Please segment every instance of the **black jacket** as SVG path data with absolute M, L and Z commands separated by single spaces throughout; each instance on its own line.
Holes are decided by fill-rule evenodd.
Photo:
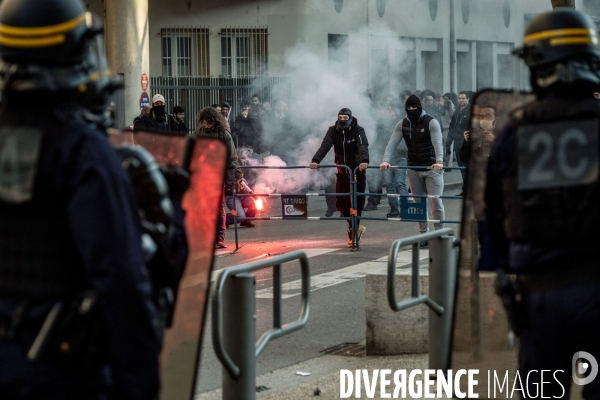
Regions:
M 457 108 L 452 117 L 449 128 L 449 137 L 456 141 L 460 144 L 464 141 L 464 132 L 470 129 L 470 118 L 471 106 L 467 105 L 464 109 Z
M 350 128 L 343 130 L 339 128 L 337 123 L 329 128 L 320 147 L 313 157 L 312 162 L 320 163 L 332 146 L 334 147 L 335 159 L 335 163 L 346 165 L 353 170 L 361 163 L 369 163 L 369 156 L 368 141 L 364 129 L 357 124 L 357 119 L 353 116 Z
M 176 133 L 180 133 L 174 118 L 171 114 L 165 114 L 165 121 L 159 121 L 156 117 L 153 112 L 151 112 L 143 116 L 138 121 L 134 121 L 134 128 L 141 129 L 146 129 L 152 131 L 170 132 Z
M 263 138 L 261 122 L 259 117 L 248 116 L 246 119 L 242 115 L 238 115 L 232 127 L 233 132 L 232 136 L 236 139 L 236 147 L 240 148 L 243 147 L 249 147 L 253 149 L 255 153 L 259 154 L 266 151 Z
M 189 132 L 185 122 L 178 122 L 174 116 L 172 121 L 173 123 L 171 127 L 171 131 L 176 132 L 182 134 L 188 134 Z M 170 117 L 172 116 L 171 114 Z

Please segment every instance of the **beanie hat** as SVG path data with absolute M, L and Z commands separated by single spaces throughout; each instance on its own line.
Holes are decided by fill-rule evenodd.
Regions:
M 352 116 L 352 111 L 348 108 L 342 108 L 338 113 L 338 115 L 347 115 L 351 120 Z
M 420 99 L 415 95 L 412 95 L 408 97 L 405 103 L 405 108 L 406 110 L 409 106 L 413 106 L 416 107 L 421 110 L 422 110 L 422 104 Z

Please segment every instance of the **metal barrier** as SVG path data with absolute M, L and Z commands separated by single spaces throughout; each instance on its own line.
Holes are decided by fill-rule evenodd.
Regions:
M 319 168 L 341 168 L 347 170 L 350 177 L 350 193 L 305 193 L 304 196 L 349 196 L 351 205 L 351 213 L 355 212 L 355 197 L 353 194 L 355 187 L 355 181 L 353 177 L 351 168 L 345 165 L 319 165 Z M 298 195 L 285 193 L 277 194 L 237 194 L 238 186 L 234 184 L 233 200 L 234 210 L 231 211 L 234 218 L 234 226 L 236 247 L 233 253 L 240 249 L 238 235 L 238 228 L 237 226 L 238 220 L 236 209 L 236 197 L 279 197 L 289 195 Z M 245 169 L 308 169 L 308 166 L 286 166 L 282 167 L 278 166 L 242 166 L 233 171 L 232 178 L 235 183 L 235 171 L 238 169 L 242 170 Z M 355 215 L 348 217 L 308 217 L 304 219 L 317 220 L 347 220 L 351 218 L 355 228 Z M 246 218 L 239 218 L 239 220 L 245 221 L 260 220 L 280 220 L 284 217 L 248 217 Z
M 449 354 L 456 279 L 457 255 L 457 247 L 460 241 L 454 237 L 454 231 L 448 228 L 443 229 L 394 241 L 390 249 L 388 260 L 387 289 L 388 303 L 393 311 L 401 311 L 420 304 L 425 304 L 430 308 L 429 315 L 429 369 L 444 370 L 449 369 Z M 412 273 L 411 298 L 397 302 L 395 282 L 396 272 L 396 259 L 400 248 L 405 245 L 412 245 Z M 429 295 L 420 295 L 419 242 L 429 241 Z
M 355 189 L 354 194 L 353 204 L 357 204 L 358 201 L 357 196 L 393 197 L 404 198 L 429 198 L 452 199 L 463 199 L 463 196 L 433 195 L 422 195 L 408 194 L 408 195 L 375 193 L 357 192 Z M 372 220 L 395 221 L 403 221 L 403 218 L 389 217 L 384 218 L 372 217 L 366 217 L 362 216 L 357 216 L 357 220 Z M 409 222 L 458 223 L 462 222 L 457 220 L 429 220 L 426 215 L 426 219 L 422 220 L 414 219 L 410 219 Z M 395 169 L 429 170 L 432 168 L 424 166 L 391 166 L 390 168 Z M 466 169 L 466 167 L 444 167 L 444 171 L 449 170 L 457 170 Z M 378 169 L 381 167 L 375 166 L 369 166 L 368 169 Z M 355 178 L 359 167 L 355 167 L 354 174 Z
M 158 77 L 150 77 L 150 88 L 149 92 L 150 98 L 157 93 L 164 95 L 166 108 L 169 114 L 175 105 L 183 106 L 186 110 L 185 123 L 191 133 L 196 129 L 196 114 L 204 107 L 214 104 L 221 104 L 226 101 L 230 106 L 230 122 L 241 113 L 241 104 L 244 99 L 248 98 L 257 93 L 263 102 L 271 102 L 274 107 L 275 100 L 282 100 L 289 105 L 292 97 L 292 91 L 291 78 L 287 77 L 254 76 L 242 77 L 223 77 L 215 78 L 195 76 L 173 77 L 160 76 Z
M 214 349 L 217 357 L 223 365 L 222 390 L 224 400 L 255 400 L 256 360 L 270 340 L 275 339 L 304 327 L 307 323 L 310 309 L 310 268 L 308 258 L 303 251 L 296 251 L 269 259 L 223 269 L 212 285 L 212 336 Z M 273 267 L 273 329 L 264 333 L 255 345 L 256 319 L 255 277 L 250 272 Z M 281 264 L 296 260 L 300 261 L 302 279 L 300 316 L 298 320 L 282 326 L 282 281 Z
M 357 187 L 356 175 L 358 168 L 357 166 L 353 172 L 347 165 L 319 165 L 319 168 L 342 168 L 348 171 L 350 178 L 350 193 L 307 193 L 302 195 L 309 196 L 350 196 L 350 217 L 307 217 L 301 219 L 322 220 L 346 220 L 350 219 L 353 232 L 357 231 L 360 220 L 405 221 L 401 218 L 382 218 L 358 216 L 357 212 L 358 196 L 380 196 L 404 198 L 432 198 L 463 199 L 459 196 L 416 195 L 412 194 L 407 195 L 393 194 L 369 193 L 357 192 Z M 265 220 L 279 220 L 284 217 L 254 217 L 238 218 L 236 208 L 236 198 L 243 197 L 256 197 L 291 196 L 299 194 L 288 194 L 284 193 L 280 194 L 237 194 L 238 186 L 234 184 L 233 200 L 234 206 L 232 213 L 234 220 L 234 227 L 236 247 L 232 254 L 240 249 L 237 222 L 242 221 Z M 237 169 L 305 169 L 310 168 L 307 166 L 287 166 L 283 167 L 273 166 L 242 166 Z M 457 220 L 430 220 L 426 217 L 424 220 L 414 219 L 407 220 L 411 222 L 456 223 L 461 223 Z M 430 167 L 408 166 L 393 166 L 390 168 L 399 169 L 428 170 Z M 357 235 L 352 235 L 353 241 L 351 248 L 354 250 L 358 249 Z M 445 167 L 444 170 L 456 170 L 464 169 L 467 167 Z M 379 167 L 373 166 L 368 168 L 374 169 Z M 231 175 L 233 180 L 235 172 Z

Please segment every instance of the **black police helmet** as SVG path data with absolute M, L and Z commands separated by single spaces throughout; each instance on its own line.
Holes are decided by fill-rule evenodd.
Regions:
M 86 37 L 89 31 L 86 21 L 86 9 L 81 0 L 3 0 L 0 4 L 0 58 L 6 62 L 19 63 L 34 63 L 47 66 L 65 66 L 80 63 L 86 55 Z
M 594 23 L 587 15 L 572 9 L 563 8 L 541 14 L 534 19 L 527 27 L 523 41 L 523 46 L 515 51 L 516 55 L 524 59 L 526 65 L 532 69 L 548 66 L 567 59 L 579 59 L 600 57 L 600 51 L 598 31 Z
M 5 92 L 62 92 L 69 101 L 89 109 L 94 113 L 103 113 L 108 106 L 112 93 L 121 86 L 109 70 L 104 50 L 102 20 L 87 12 L 81 0 L 3 0 L 0 4 L 0 91 Z

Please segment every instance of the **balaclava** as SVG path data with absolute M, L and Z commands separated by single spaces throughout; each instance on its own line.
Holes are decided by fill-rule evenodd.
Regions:
M 416 123 L 420 117 L 422 113 L 422 105 L 420 99 L 416 95 L 412 95 L 407 98 L 405 104 L 405 108 L 408 118 L 412 123 Z M 409 105 L 410 106 L 418 107 L 416 110 L 408 110 Z
M 346 121 L 344 121 L 338 120 L 338 125 L 340 129 L 346 129 L 350 127 L 352 120 L 352 111 L 348 108 L 343 108 L 338 112 L 338 116 L 341 115 L 346 115 L 350 118 Z

